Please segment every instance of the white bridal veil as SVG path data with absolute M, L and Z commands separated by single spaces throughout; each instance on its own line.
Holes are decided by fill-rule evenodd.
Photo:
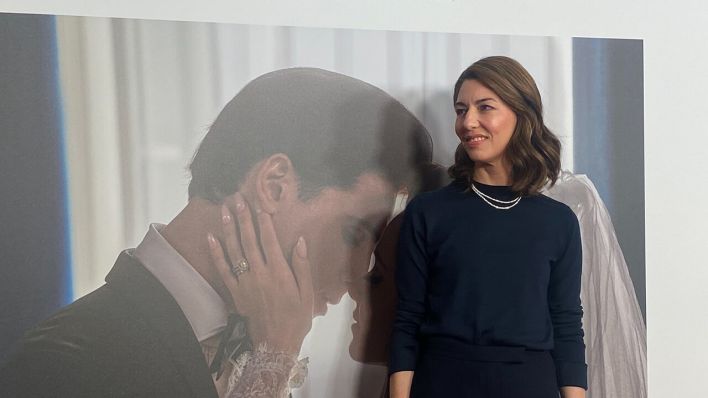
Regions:
M 583 323 L 585 332 L 586 358 L 588 365 L 588 398 L 647 398 L 646 361 L 646 329 L 631 279 L 608 212 L 592 182 L 585 175 L 577 175 L 564 171 L 555 186 L 547 190 L 545 194 L 568 205 L 575 213 L 579 221 L 582 236 L 583 266 L 581 296 L 584 310 Z

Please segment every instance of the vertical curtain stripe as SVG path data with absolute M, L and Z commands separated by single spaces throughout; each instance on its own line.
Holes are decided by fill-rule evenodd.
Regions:
M 573 45 L 574 169 L 576 173 L 585 174 L 593 181 L 610 214 L 631 275 L 642 312 L 645 317 L 645 235 L 643 89 L 643 42 L 639 40 L 618 40 L 574 38 Z

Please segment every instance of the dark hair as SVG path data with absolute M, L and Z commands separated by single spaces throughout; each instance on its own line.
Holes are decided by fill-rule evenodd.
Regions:
M 432 159 L 432 143 L 428 132 L 418 120 L 396 100 L 378 88 L 359 80 L 341 74 L 313 68 L 293 68 L 270 72 L 251 81 L 223 108 L 198 148 L 190 165 L 191 179 L 189 186 L 189 198 L 201 197 L 218 204 L 225 197 L 235 192 L 247 173 L 257 162 L 277 153 L 286 154 L 292 162 L 300 183 L 300 194 L 303 199 L 311 198 L 324 186 L 349 187 L 364 172 L 377 172 L 396 188 L 403 186 L 414 192 L 419 189 L 425 165 Z
M 525 68 L 514 59 L 502 56 L 493 56 L 479 60 L 463 71 L 455 84 L 453 96 L 453 104 L 456 100 L 462 85 L 466 80 L 476 80 L 499 96 L 501 100 L 511 108 L 517 117 L 516 128 L 505 150 L 506 155 L 512 166 L 511 177 L 513 191 L 523 195 L 535 195 L 550 181 L 551 185 L 555 183 L 560 171 L 560 155 L 561 145 L 559 140 L 543 122 L 541 97 L 534 80 Z M 456 149 L 454 163 L 447 171 L 452 178 L 466 180 L 468 184 L 472 183 L 474 163 L 467 154 L 461 143 Z

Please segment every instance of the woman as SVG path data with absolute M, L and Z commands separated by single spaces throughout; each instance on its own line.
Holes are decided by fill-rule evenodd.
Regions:
M 356 304 L 353 316 L 352 339 L 349 345 L 349 352 L 352 359 L 365 364 L 387 365 L 390 352 L 390 340 L 395 312 L 397 298 L 395 286 L 396 247 L 398 242 L 402 213 L 393 218 L 383 233 L 374 252 L 375 262 L 369 273 L 365 277 L 353 281 L 350 285 L 348 292 Z M 377 397 L 385 398 L 389 397 L 388 380 L 376 378 L 365 382 L 372 383 L 379 383 L 384 382 L 380 393 Z
M 352 338 L 349 347 L 350 357 L 356 361 L 368 364 L 387 365 L 390 353 L 389 348 L 397 299 L 395 281 L 396 256 L 401 224 L 404 210 L 410 195 L 407 189 L 401 189 L 397 193 L 388 222 L 376 244 L 373 254 L 373 263 L 369 271 L 361 278 L 355 278 L 349 283 L 348 294 L 356 304 L 353 315 Z M 449 182 L 445 168 L 435 163 L 430 163 L 422 167 L 423 172 L 419 192 L 425 192 L 441 188 Z
M 352 281 L 348 290 L 349 295 L 356 304 L 353 315 L 352 338 L 349 347 L 349 351 L 351 358 L 358 362 L 370 364 L 387 365 L 388 361 L 390 339 L 393 323 L 397 298 L 394 280 L 396 248 L 402 216 L 401 214 L 392 219 L 384 231 L 374 251 L 375 263 L 365 277 Z
M 406 208 L 399 244 L 397 273 L 398 305 L 391 346 L 390 377 L 391 397 L 482 397 L 549 398 L 553 397 L 574 398 L 585 396 L 586 380 L 580 290 L 582 253 L 577 219 L 569 207 L 538 193 L 548 183 L 554 184 L 560 170 L 560 142 L 543 123 L 541 98 L 533 79 L 519 63 L 507 57 L 489 57 L 476 62 L 462 73 L 455 85 L 453 98 L 456 115 L 455 130 L 460 141 L 450 173 L 455 182 L 442 189 L 417 196 Z

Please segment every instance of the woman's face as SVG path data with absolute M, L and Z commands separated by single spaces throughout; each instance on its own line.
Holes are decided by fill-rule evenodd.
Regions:
M 455 131 L 470 159 L 477 164 L 500 165 L 504 160 L 505 151 L 516 127 L 517 117 L 511 108 L 505 103 L 491 90 L 476 80 L 465 80 L 461 86 L 454 106 L 456 115 Z
M 388 360 L 388 349 L 393 323 L 397 298 L 394 277 L 396 261 L 396 252 L 402 218 L 401 213 L 389 223 L 384 232 L 374 251 L 375 263 L 371 270 L 365 277 L 351 282 L 348 292 L 351 297 L 356 303 L 352 328 L 353 337 L 349 347 L 350 355 L 354 360 L 365 363 L 386 364 Z

